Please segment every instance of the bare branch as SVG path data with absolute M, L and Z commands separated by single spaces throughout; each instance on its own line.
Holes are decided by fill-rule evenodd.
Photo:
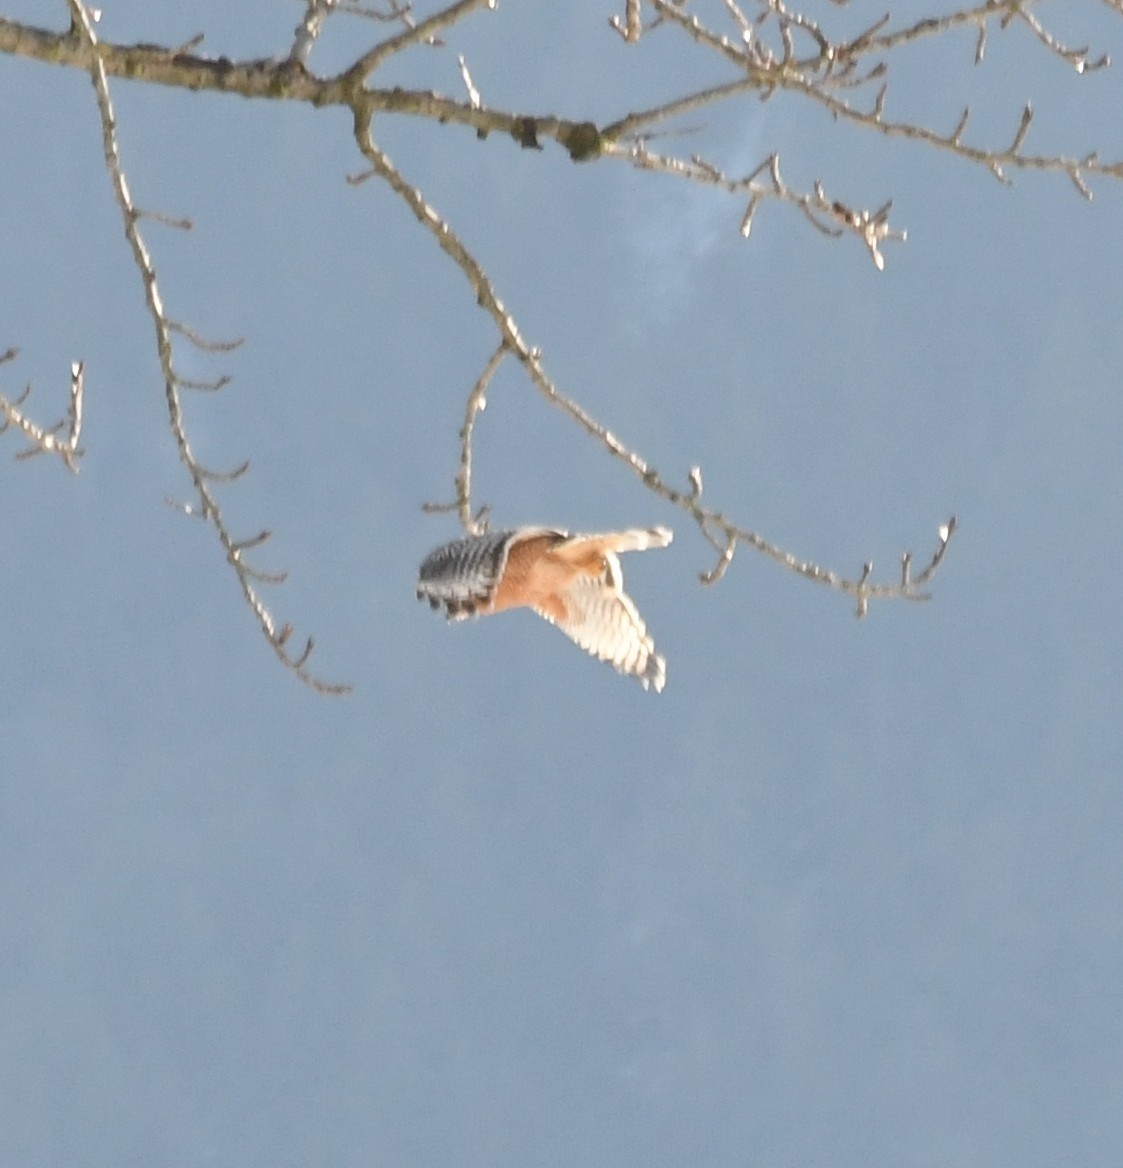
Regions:
M 150 220 L 178 230 L 189 231 L 193 230 L 194 224 L 190 219 L 184 218 L 171 217 L 159 212 L 150 211 L 139 208 L 134 208 L 134 214 L 139 219 Z
M 1123 162 L 1103 163 L 1096 153 L 1041 155 L 1024 153 L 1035 112 L 1027 101 L 1005 148 L 967 140 L 970 109 L 965 107 L 951 134 L 892 118 L 887 59 L 896 49 L 938 36 L 976 32 L 975 61 L 983 62 L 988 34 L 1024 25 L 1042 48 L 1081 75 L 1107 66 L 1109 57 L 1066 46 L 1039 20 L 1034 0 L 990 0 L 897 27 L 887 14 L 848 39 L 832 34 L 830 10 L 814 16 L 793 7 L 797 0 L 721 0 L 711 28 L 687 0 L 647 0 L 654 19 L 644 28 L 642 0 L 627 0 L 609 25 L 630 45 L 657 26 L 682 34 L 711 54 L 734 77 L 620 116 L 600 129 L 594 122 L 486 108 L 462 55 L 457 58 L 466 97 L 458 101 L 430 90 L 373 87 L 370 78 L 392 56 L 437 41 L 440 33 L 495 0 L 440 0 L 436 11 L 417 21 L 407 0 L 307 0 L 289 50 L 276 58 L 234 62 L 193 55 L 201 37 L 177 48 L 99 43 L 85 0 L 68 0 L 73 18 L 69 33 L 49 33 L 0 18 L 0 51 L 81 67 L 91 73 L 101 118 L 106 165 L 154 325 L 170 425 L 197 498 L 172 506 L 213 526 L 249 605 L 279 658 L 309 685 L 326 692 L 341 692 L 306 673 L 311 637 L 297 656 L 290 655 L 291 625 L 277 626 L 254 585 L 285 578 L 247 565 L 245 555 L 268 539 L 268 531 L 244 541 L 230 536 L 212 489 L 248 473 L 249 461 L 228 472 L 209 470 L 194 456 L 183 425 L 181 391 L 221 389 L 230 379 L 180 379 L 172 362 L 172 338 L 180 337 L 205 352 L 227 352 L 242 342 L 211 342 L 167 315 L 139 223 L 147 218 L 188 230 L 192 224 L 136 208 L 121 166 L 107 76 L 350 108 L 357 145 L 371 168 L 352 183 L 378 176 L 395 192 L 461 272 L 497 333 L 496 348 L 466 399 L 453 503 L 425 508 L 457 511 L 464 530 L 475 533 L 486 525 L 487 507 L 472 512 L 473 431 L 494 375 L 506 354 L 517 359 L 533 387 L 641 480 L 646 488 L 692 518 L 718 558 L 700 578 L 710 585 L 722 578 L 743 543 L 795 573 L 851 595 L 861 617 L 873 599 L 926 599 L 922 589 L 941 564 L 956 525 L 954 518 L 940 527 L 937 551 L 918 575 L 906 551 L 897 582 L 877 584 L 870 561 L 851 579 L 796 557 L 704 504 L 701 470 L 691 467 L 684 490 L 668 485 L 658 472 L 549 378 L 540 351 L 526 342 L 482 266 L 418 189 L 401 175 L 371 136 L 371 117 L 391 112 L 469 127 L 481 138 L 502 133 L 529 150 L 557 141 L 576 162 L 605 156 L 734 194 L 744 208 L 739 230 L 748 238 L 759 207 L 769 200 L 790 206 L 824 236 L 857 238 L 880 270 L 886 241 L 904 241 L 905 232 L 890 226 L 891 200 L 867 209 L 830 196 L 823 181 L 793 187 L 780 175 L 780 151 L 773 149 L 750 174 L 737 178 L 697 152 L 681 158 L 651 150 L 655 133 L 682 132 L 672 120 L 749 94 L 764 101 L 780 90 L 801 96 L 840 120 L 890 137 L 909 139 L 974 163 L 1007 184 L 1015 170 L 1065 173 L 1083 198 L 1091 198 L 1090 177 L 1123 178 Z M 305 67 L 326 19 L 339 11 L 399 27 L 334 77 L 317 78 Z M 74 366 L 69 420 L 41 429 L 21 411 L 26 393 L 14 403 L 0 397 L 0 432 L 14 425 L 30 442 L 18 458 L 56 452 L 74 472 L 82 420 L 82 366 Z M 1123 16 L 1123 0 L 1104 0 L 1112 10 Z
M 200 33 L 193 36 L 186 41 L 175 46 L 173 52 L 175 56 L 189 55 L 205 41 L 205 33 Z
M 615 15 L 610 18 L 610 26 L 621 35 L 626 42 L 634 43 L 638 41 L 642 31 L 641 8 L 641 0 L 625 0 L 625 15 L 623 20 Z
M 460 462 L 455 481 L 456 498 L 453 502 L 445 504 L 425 503 L 422 509 L 427 513 L 443 513 L 457 511 L 462 525 L 469 535 L 479 534 L 486 530 L 486 517 L 490 509 L 486 504 L 473 516 L 471 497 L 472 467 L 472 440 L 477 416 L 486 409 L 486 391 L 507 350 L 506 343 L 500 342 L 471 391 L 467 400 L 464 422 L 460 432 Z
M 956 145 L 960 144 L 961 137 L 966 128 L 970 115 L 970 111 L 969 107 L 965 107 L 961 116 L 954 130 L 950 136 L 950 140 Z
M 982 4 L 957 10 L 938 17 L 927 17 L 891 32 L 876 36 L 871 34 L 889 21 L 888 15 L 870 30 L 851 41 L 839 45 L 836 51 L 845 56 L 861 53 L 885 54 L 906 44 L 914 44 L 926 38 L 942 36 L 961 28 L 977 27 L 977 40 L 974 58 L 977 65 L 984 61 L 988 22 L 996 19 L 1003 30 L 1016 18 L 1025 23 L 1043 46 L 1082 74 L 1106 67 L 1111 63 L 1107 53 L 1092 61 L 1089 48 L 1070 49 L 1050 34 L 1030 9 L 1033 0 L 987 0 Z M 1123 15 L 1123 7 L 1115 0 L 1104 0 L 1117 12 Z
M 828 198 L 822 184 L 817 181 L 811 193 L 799 192 L 788 186 L 780 175 L 778 154 L 772 154 L 748 175 L 738 179 L 731 179 L 713 164 L 695 156 L 690 161 L 653 153 L 642 140 L 627 149 L 611 145 L 606 148 L 607 155 L 625 160 L 640 169 L 654 170 L 704 184 L 715 186 L 730 193 L 748 193 L 749 201 L 740 225 L 741 234 L 748 238 L 756 211 L 762 201 L 773 199 L 794 207 L 821 233 L 836 237 L 848 232 L 857 237 L 867 249 L 879 270 L 885 266 L 880 246 L 887 240 L 905 241 L 908 233 L 891 227 L 888 218 L 892 202 L 887 202 L 875 210 L 853 209 L 841 200 Z M 766 170 L 769 182 L 760 177 Z
M 262 546 L 272 537 L 272 532 L 268 530 L 263 530 L 254 536 L 232 542 L 229 549 L 230 556 L 235 559 L 239 558 L 243 551 Z
M 177 376 L 178 383 L 180 388 L 204 392 L 217 392 L 231 382 L 231 376 L 223 374 L 214 379 L 206 380 L 182 378 Z
M 494 9 L 497 0 L 459 0 L 445 8 L 435 13 L 419 24 L 410 26 L 396 36 L 382 42 L 361 57 L 346 72 L 344 79 L 346 86 L 352 89 L 364 84 L 367 78 L 389 57 L 416 44 L 428 42 L 442 30 L 454 24 L 473 11 L 482 7 Z
M 1022 16 L 1028 0 L 994 0 L 938 18 L 926 19 L 894 32 L 877 35 L 864 33 L 853 41 L 823 47 L 816 38 L 818 49 L 814 57 L 797 61 L 790 52 L 790 36 L 786 39 L 784 56 L 778 57 L 755 41 L 751 52 L 704 26 L 700 20 L 670 0 L 649 0 L 659 12 L 697 42 L 735 65 L 744 77 L 746 86 L 767 92 L 776 88 L 798 92 L 838 117 L 889 136 L 914 140 L 950 152 L 985 168 L 1005 183 L 1007 168 L 1068 174 L 1083 195 L 1085 173 L 1123 179 L 1123 162 L 1105 164 L 1096 159 L 1090 164 L 1065 155 L 1025 155 L 1022 151 L 1024 132 L 1014 148 L 1001 149 L 969 145 L 962 140 L 965 118 L 952 135 L 943 135 L 922 125 L 889 120 L 885 116 L 886 91 L 883 86 L 867 110 L 841 96 L 829 73 L 837 60 L 852 64 L 858 57 L 884 53 L 899 46 L 970 24 L 980 27 L 980 39 L 976 56 L 981 61 L 988 19 L 999 18 L 1003 23 Z M 1036 18 L 1024 17 L 1041 43 L 1082 73 L 1106 65 L 1106 58 L 1090 61 L 1087 49 L 1069 50 L 1045 31 Z M 788 18 L 787 25 L 815 35 L 808 23 Z M 765 0 L 770 12 L 778 11 L 782 0 Z
M 746 45 L 751 43 L 754 37 L 754 26 L 748 19 L 736 0 L 724 0 L 725 6 L 739 32 L 741 39 Z
M 945 150 L 984 167 L 1003 183 L 1010 184 L 1005 172 L 1009 168 L 1029 171 L 1065 173 L 1074 181 L 1082 172 L 1123 179 L 1123 161 L 1107 164 L 1101 163 L 1094 154 L 1082 160 L 1063 155 L 1049 156 L 1023 154 L 1020 149 L 1033 112 L 1023 110 L 1024 130 L 1017 131 L 1011 147 L 1000 149 L 968 146 L 961 137 L 967 118 L 967 110 L 951 134 L 943 135 L 922 125 L 891 121 L 883 117 L 883 106 L 865 112 L 823 89 L 801 80 L 794 80 L 786 87 L 797 89 L 836 116 L 878 131 L 886 136 L 915 140 L 932 147 Z M 1091 198 L 1091 192 L 1085 187 L 1082 192 Z
M 192 328 L 182 323 L 167 319 L 166 323 L 168 330 L 182 336 L 198 349 L 205 352 L 228 352 L 236 350 L 244 343 L 244 338 L 236 338 L 232 340 L 214 341 L 208 340 Z
M 606 126 L 601 132 L 602 138 L 610 142 L 618 142 L 638 136 L 643 129 L 681 115 L 715 104 L 746 92 L 760 90 L 756 79 L 747 78 L 694 92 L 652 108 L 632 113 Z
M 1000 176 L 1017 168 L 1065 173 L 1083 195 L 1088 191 L 1085 179 L 1093 175 L 1123 179 L 1123 163 L 1086 162 L 1070 155 L 1028 156 L 965 144 L 961 135 L 942 136 L 922 126 L 886 119 L 884 90 L 869 109 L 840 95 L 886 74 L 884 57 L 897 47 L 972 26 L 979 30 L 981 51 L 989 22 L 1027 24 L 1038 42 L 1083 74 L 1106 64 L 1106 56 L 1094 60 L 1087 49 L 1069 49 L 1056 39 L 1029 10 L 1033 0 L 992 0 L 885 32 L 883 18 L 852 39 L 833 41 L 821 23 L 788 8 L 785 0 L 759 0 L 763 14 L 756 24 L 778 28 L 781 45 L 770 48 L 734 0 L 724 3 L 736 29 L 735 39 L 710 30 L 684 5 L 673 0 L 649 0 L 659 23 L 673 24 L 737 69 L 736 80 L 688 94 L 615 120 L 602 132 L 594 123 L 483 108 L 481 102 L 451 100 L 434 92 L 365 88 L 367 77 L 388 56 L 427 41 L 490 0 L 466 0 L 446 5 L 420 23 L 413 22 L 408 5 L 391 0 L 374 10 L 333 0 L 307 0 L 306 16 L 340 10 L 401 22 L 404 31 L 378 44 L 337 77 L 316 78 L 292 56 L 239 62 L 196 56 L 182 48 L 98 43 L 97 56 L 107 74 L 194 89 L 209 89 L 268 99 L 348 106 L 357 114 L 396 112 L 472 127 L 480 137 L 502 132 L 527 148 L 538 148 L 545 137 L 558 141 L 578 162 L 599 156 L 614 141 L 648 130 L 657 122 L 750 91 L 765 98 L 780 88 L 801 93 L 839 117 L 889 136 L 907 137 L 956 154 Z M 93 68 L 91 48 L 85 37 L 36 29 L 0 17 L 0 50 L 63 64 Z M 797 56 L 794 37 L 808 41 L 810 54 Z
M 335 0 L 306 0 L 306 9 L 303 19 L 294 31 L 294 37 L 288 60 L 305 67 L 312 49 L 321 31 L 325 20 L 335 6 Z
M 1028 101 L 1023 110 L 1020 122 L 1011 145 L 1008 149 L 1008 154 L 1017 155 L 1024 143 L 1033 119 L 1032 105 Z
M 463 55 L 459 55 L 457 59 L 462 78 L 467 92 L 471 106 L 476 109 L 481 108 L 481 102 L 480 95 L 473 82 Z
M 27 438 L 29 445 L 15 456 L 19 461 L 45 453 L 56 454 L 73 474 L 79 473 L 77 461 L 84 453 L 79 444 L 83 420 L 84 366 L 81 362 L 71 364 L 71 379 L 70 400 L 67 418 L 45 428 L 31 420 L 20 408 L 30 396 L 31 385 L 13 402 L 0 394 L 0 412 L 5 417 L 0 429 L 1 435 L 13 425 Z M 19 350 L 12 348 L 0 356 L 0 364 L 13 359 Z M 58 436 L 65 427 L 66 438 Z
M 247 459 L 231 471 L 225 472 L 215 471 L 198 464 L 198 471 L 201 477 L 210 482 L 219 483 L 231 483 L 237 480 L 247 473 L 250 468 L 250 460 Z
M 1110 57 L 1106 53 L 1094 60 L 1090 59 L 1088 46 L 1072 49 L 1065 46 L 1046 30 L 1037 18 L 1027 7 L 1020 5 L 1016 8 L 1016 16 L 1029 26 L 1039 41 L 1051 52 L 1071 65 L 1079 75 L 1108 67 L 1110 63 Z
M 413 27 L 413 22 L 410 2 L 400 3 L 396 0 L 385 0 L 385 8 L 380 10 L 349 0 L 336 0 L 336 6 L 340 12 L 383 23 L 398 22 L 409 28 Z
M 194 455 L 185 428 L 180 397 L 181 384 L 174 369 L 172 335 L 178 333 L 205 351 L 227 351 L 241 342 L 207 342 L 194 331 L 169 319 L 164 309 L 152 260 L 138 227 L 139 219 L 124 175 L 116 135 L 116 123 L 105 71 L 90 16 L 83 0 L 68 0 L 74 23 L 89 48 L 92 60 L 91 75 L 101 122 L 104 159 L 115 198 L 122 215 L 125 233 L 144 287 L 147 304 L 154 328 L 157 351 L 165 386 L 165 399 L 170 425 L 181 460 L 190 475 L 198 500 L 196 511 L 211 524 L 234 570 L 245 599 L 279 660 L 315 691 L 331 695 L 348 692 L 349 686 L 324 682 L 306 669 L 307 654 L 295 660 L 284 650 L 285 637 L 279 636 L 274 618 L 254 587 L 254 580 L 262 578 L 242 562 L 241 551 L 248 544 L 235 542 L 222 517 L 210 484 L 217 476 L 203 468 Z M 77 415 L 80 422 L 80 403 Z
M 697 466 L 692 466 L 688 473 L 688 479 L 690 486 L 690 493 L 689 498 L 693 501 L 697 501 L 700 497 L 703 491 L 703 482 L 701 468 Z
M 724 575 L 733 558 L 736 546 L 736 536 L 726 533 L 723 546 L 704 525 L 702 531 L 707 540 L 719 551 L 719 558 L 713 569 L 699 573 L 700 582 L 707 586 L 717 583 Z
M 505 350 L 518 359 L 532 384 L 546 400 L 558 408 L 633 472 L 649 490 L 690 515 L 712 543 L 714 531 L 722 533 L 727 541 L 719 547 L 723 558 L 714 570 L 713 580 L 720 578 L 731 559 L 735 542 L 744 542 L 789 570 L 815 582 L 857 596 L 860 592 L 868 599 L 924 599 L 913 585 L 861 583 L 799 558 L 753 532 L 726 519 L 724 515 L 700 504 L 700 475 L 691 477 L 691 488 L 685 493 L 665 483 L 658 472 L 556 385 L 545 371 L 540 350 L 525 343 L 515 320 L 498 297 L 483 268 L 443 218 L 431 206 L 417 188 L 408 182 L 372 138 L 369 118 L 356 117 L 354 130 L 357 144 L 375 174 L 388 184 L 465 276 L 481 309 L 491 318 L 500 336 L 500 346 L 492 360 L 497 362 Z M 940 551 L 919 583 L 933 575 L 955 524 L 950 525 Z
M 486 512 L 486 507 L 476 519 L 472 517 L 471 496 L 472 440 L 476 418 L 486 407 L 486 393 L 492 379 L 507 351 L 506 343 L 501 342 L 490 359 L 468 398 L 463 426 L 460 433 L 461 447 L 461 459 L 456 481 L 457 501 L 461 524 L 468 534 L 476 534 L 479 528 L 479 520 Z

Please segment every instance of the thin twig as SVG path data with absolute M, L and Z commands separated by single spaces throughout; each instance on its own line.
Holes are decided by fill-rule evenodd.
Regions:
M 208 342 L 193 330 L 168 319 L 159 291 L 157 275 L 147 247 L 139 231 L 138 220 L 123 170 L 116 135 L 116 123 L 105 72 L 89 13 L 82 0 L 68 0 L 75 24 L 92 51 L 91 75 L 101 122 L 104 159 L 116 201 L 123 217 L 125 233 L 144 286 L 146 301 L 154 328 L 157 352 L 163 376 L 169 422 L 181 460 L 190 475 L 198 500 L 197 510 L 212 526 L 235 572 L 244 597 L 279 660 L 301 680 L 319 693 L 338 694 L 348 692 L 349 686 L 324 682 L 307 670 L 306 664 L 312 643 L 296 658 L 287 651 L 288 632 L 281 635 L 273 616 L 254 586 L 254 580 L 262 577 L 242 559 L 242 550 L 250 544 L 236 540 L 226 525 L 210 484 L 223 478 L 200 466 L 187 436 L 180 397 L 181 384 L 174 370 L 172 335 L 177 332 L 202 349 L 226 351 L 236 342 Z M 232 477 L 244 472 L 242 467 Z
M 85 453 L 79 445 L 83 420 L 84 380 L 84 363 L 76 362 L 71 365 L 70 401 L 67 418 L 49 427 L 43 427 L 31 420 L 20 408 L 32 393 L 30 383 L 14 402 L 0 395 L 0 412 L 5 417 L 0 429 L 0 435 L 13 425 L 28 439 L 29 446 L 15 455 L 19 461 L 45 453 L 57 455 L 74 475 L 78 473 L 78 459 Z M 18 350 L 10 349 L 0 357 L 0 363 L 14 358 Z M 65 427 L 66 437 L 59 437 Z
M 729 193 L 749 195 L 749 201 L 740 225 L 741 234 L 748 238 L 758 205 L 765 200 L 775 200 L 796 208 L 821 233 L 836 237 L 849 232 L 862 242 L 880 271 L 885 265 L 880 246 L 887 241 L 905 241 L 908 233 L 890 226 L 889 219 L 892 203 L 888 201 L 876 209 L 854 209 L 841 200 L 828 198 L 822 183 L 817 182 L 810 193 L 798 191 L 788 185 L 780 175 L 778 154 L 774 153 L 743 178 L 730 178 L 712 163 L 697 156 L 687 160 L 652 152 L 645 141 L 641 140 L 629 147 L 609 145 L 604 153 L 641 169 L 657 171 L 706 185 L 712 185 Z
M 420 23 L 407 28 L 402 32 L 378 44 L 358 59 L 344 74 L 345 81 L 352 87 L 364 84 L 367 78 L 389 57 L 419 43 L 424 43 L 471 12 L 482 7 L 494 9 L 497 0 L 458 0 L 446 8 L 435 13 Z
M 505 343 L 501 342 L 494 352 L 469 395 L 466 406 L 464 423 L 460 433 L 461 449 L 460 464 L 456 480 L 457 502 L 461 524 L 468 534 L 477 534 L 479 526 L 479 517 L 473 517 L 471 496 L 472 474 L 472 443 L 475 423 L 478 415 L 486 408 L 486 394 L 491 381 L 507 351 Z
M 625 14 L 623 20 L 617 15 L 613 15 L 609 22 L 610 26 L 621 35 L 627 43 L 637 43 L 642 31 L 641 6 L 641 0 L 625 0 Z
M 876 131 L 888 137 L 911 139 L 947 151 L 987 169 L 1005 183 L 1007 168 L 1066 174 L 1085 198 L 1091 196 L 1083 177 L 1090 174 L 1123 179 L 1123 162 L 1104 163 L 1093 153 L 1081 158 L 1064 155 L 1025 155 L 1020 149 L 977 147 L 962 141 L 962 128 L 952 135 L 943 135 L 921 124 L 894 121 L 884 117 L 885 93 L 883 88 L 867 110 L 839 95 L 820 73 L 825 58 L 821 52 L 806 60 L 780 59 L 768 54 L 762 58 L 706 27 L 698 18 L 670 0 L 649 0 L 659 12 L 697 42 L 732 63 L 745 74 L 750 88 L 781 89 L 799 93 L 828 110 L 832 115 Z M 831 47 L 830 60 L 854 60 L 857 56 L 874 54 L 967 24 L 975 24 L 985 31 L 988 18 L 1020 16 L 1029 0 L 992 0 L 978 7 L 954 13 L 944 18 L 924 20 L 894 33 L 863 37 Z M 1090 61 L 1087 50 L 1069 50 L 1044 30 L 1036 19 L 1025 18 L 1043 45 L 1083 73 L 1102 66 L 1107 59 Z

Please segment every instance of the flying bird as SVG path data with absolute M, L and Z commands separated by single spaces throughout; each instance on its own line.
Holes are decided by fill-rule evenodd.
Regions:
M 588 653 L 660 692 L 665 684 L 665 666 L 631 598 L 624 591 L 618 553 L 665 547 L 672 541 L 672 531 L 662 527 L 596 534 L 573 534 L 545 527 L 525 527 L 454 540 L 433 551 L 421 564 L 416 597 L 427 600 L 433 609 L 443 609 L 450 621 L 526 606 L 557 627 Z

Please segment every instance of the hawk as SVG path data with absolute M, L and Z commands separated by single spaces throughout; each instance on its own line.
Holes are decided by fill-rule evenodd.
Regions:
M 657 652 L 637 609 L 624 590 L 618 553 L 665 547 L 673 540 L 671 530 L 661 527 L 597 534 L 573 534 L 545 527 L 525 527 L 453 540 L 432 552 L 421 564 L 416 597 L 427 600 L 433 609 L 443 609 L 450 621 L 526 606 L 557 627 L 588 653 L 660 692 L 665 684 L 665 661 Z

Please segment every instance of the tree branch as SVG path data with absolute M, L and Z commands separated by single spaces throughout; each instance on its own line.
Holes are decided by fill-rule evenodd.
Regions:
M 71 387 L 68 417 L 49 427 L 43 427 L 31 420 L 20 408 L 31 394 L 31 384 L 13 403 L 0 394 L 0 411 L 5 419 L 0 425 L 0 435 L 14 425 L 28 438 L 29 446 L 15 456 L 19 461 L 44 453 L 57 454 L 73 475 L 78 473 L 77 461 L 84 453 L 79 444 L 83 419 L 84 379 L 84 365 L 80 362 L 71 364 Z M 0 365 L 16 357 L 18 350 L 10 349 L 0 356 Z M 65 426 L 66 438 L 58 436 Z
M 156 271 L 138 226 L 140 217 L 132 201 L 120 159 L 114 112 L 91 18 L 82 0 L 68 0 L 76 24 L 90 51 L 92 63 L 90 70 L 101 122 L 104 159 L 115 198 L 123 218 L 125 233 L 144 286 L 146 300 L 154 328 L 157 352 L 164 379 L 167 413 L 180 458 L 192 481 L 198 501 L 197 507 L 179 506 L 185 513 L 201 515 L 214 529 L 239 582 L 244 597 L 278 659 L 304 682 L 319 693 L 338 694 L 349 692 L 349 686 L 324 682 L 305 668 L 313 646 L 310 637 L 299 657 L 290 656 L 286 646 L 292 630 L 288 624 L 278 629 L 274 617 L 254 587 L 255 581 L 279 582 L 283 577 L 261 573 L 245 562 L 243 553 L 268 538 L 268 532 L 250 541 L 236 540 L 225 523 L 211 484 L 235 479 L 248 470 L 248 463 L 226 475 L 209 471 L 198 462 L 187 436 L 180 397 L 181 382 L 174 369 L 172 335 L 175 331 L 202 348 L 226 350 L 241 342 L 208 343 L 195 332 L 168 319 L 159 291 Z
M 742 196 L 741 234 L 749 236 L 758 207 L 770 200 L 792 207 L 823 235 L 857 237 L 879 269 L 884 266 L 883 245 L 906 237 L 888 222 L 892 203 L 860 209 L 827 195 L 823 181 L 796 188 L 780 176 L 780 151 L 773 149 L 753 171 L 738 178 L 697 153 L 678 158 L 649 148 L 655 130 L 694 112 L 750 95 L 764 100 L 781 90 L 803 97 L 840 120 L 892 138 L 908 139 L 983 167 L 1004 183 L 1014 169 L 1064 173 L 1082 196 L 1090 198 L 1089 177 L 1123 178 L 1123 161 L 1102 162 L 1096 153 L 1026 154 L 1035 112 L 1027 102 L 1004 145 L 966 142 L 971 109 L 965 109 L 949 133 L 889 117 L 889 65 L 898 48 L 975 29 L 975 62 L 983 62 L 988 30 L 1023 26 L 1041 47 L 1081 75 L 1106 66 L 1109 58 L 1063 44 L 1041 21 L 1036 0 L 987 0 L 895 28 L 886 14 L 857 34 L 835 35 L 829 8 L 815 17 L 794 7 L 795 0 L 722 0 L 711 28 L 686 0 L 645 0 L 626 0 L 609 23 L 631 52 L 656 28 L 686 36 L 710 54 L 733 76 L 604 122 L 489 108 L 476 88 L 463 56 L 457 59 L 466 97 L 456 99 L 431 90 L 373 86 L 370 79 L 390 58 L 438 40 L 442 33 L 495 0 L 442 0 L 431 13 L 415 20 L 410 0 L 307 0 L 290 45 L 275 57 L 238 61 L 198 53 L 201 36 L 179 47 L 99 42 L 84 0 L 67 0 L 72 16 L 70 29 L 57 33 L 0 17 L 0 51 L 89 71 L 97 97 L 107 169 L 154 326 L 170 426 L 196 495 L 190 503 L 175 505 L 212 525 L 253 612 L 278 657 L 306 683 L 323 692 L 342 692 L 307 673 L 312 640 L 297 654 L 288 653 L 291 625 L 278 626 L 257 593 L 257 584 L 284 579 L 249 564 L 246 557 L 270 538 L 266 530 L 246 540 L 231 536 L 212 490 L 247 473 L 248 461 L 226 472 L 201 465 L 185 434 L 181 391 L 222 389 L 229 378 L 185 379 L 173 367 L 173 337 L 208 351 L 223 351 L 231 343 L 209 341 L 167 314 L 139 222 L 150 217 L 181 228 L 191 224 L 140 210 L 131 199 L 121 163 L 107 79 L 112 76 L 167 86 L 351 109 L 356 144 L 371 168 L 354 182 L 376 175 L 394 191 L 460 271 L 497 333 L 495 350 L 467 397 L 452 509 L 468 532 L 482 530 L 486 508 L 472 514 L 473 431 L 492 379 L 505 355 L 514 356 L 537 391 L 639 478 L 647 489 L 690 516 L 718 558 L 702 579 L 713 584 L 725 574 L 741 544 L 753 548 L 794 573 L 850 595 L 863 616 L 871 599 L 922 599 L 955 531 L 955 518 L 940 526 L 936 552 L 921 572 L 913 574 L 911 554 L 904 554 L 898 581 L 873 583 L 871 563 L 851 578 L 800 559 L 703 503 L 702 471 L 692 467 L 682 488 L 673 485 L 549 378 L 539 350 L 527 343 L 480 263 L 417 188 L 403 177 L 371 135 L 375 115 L 400 114 L 471 128 L 479 138 L 500 134 L 528 150 L 553 140 L 576 162 L 607 157 Z M 70 418 L 46 429 L 26 418 L 22 403 L 0 397 L 0 431 L 15 426 L 31 443 L 19 456 L 54 452 L 76 472 L 82 419 L 83 369 L 73 366 Z M 307 65 L 327 17 L 344 12 L 395 26 L 334 76 L 316 76 Z M 1123 15 L 1123 0 L 1103 0 L 1118 15 Z
M 486 530 L 486 517 L 490 509 L 486 504 L 473 514 L 471 494 L 472 474 L 472 444 L 476 419 L 486 408 L 486 393 L 492 379 L 507 351 L 506 344 L 501 342 L 491 357 L 469 395 L 466 406 L 464 423 L 460 432 L 461 453 L 459 467 L 455 481 L 456 501 L 450 506 L 426 506 L 427 511 L 457 510 L 462 526 L 468 534 L 474 535 Z
M 710 583 L 724 573 L 737 542 L 745 543 L 797 575 L 856 597 L 859 616 L 865 615 L 870 599 L 929 599 L 919 588 L 937 571 L 955 527 L 955 518 L 940 527 L 940 544 L 930 564 L 916 581 L 905 577 L 899 583 L 869 584 L 867 572 L 855 580 L 789 553 L 752 530 L 739 525 L 701 503 L 701 472 L 694 468 L 689 475 L 690 488 L 683 492 L 667 484 L 656 470 L 574 400 L 563 393 L 545 371 L 540 350 L 526 343 L 513 315 L 503 305 L 483 268 L 447 223 L 416 188 L 405 179 L 373 139 L 369 120 L 357 115 L 354 130 L 359 149 L 371 164 L 371 171 L 351 181 L 358 183 L 375 174 L 388 184 L 461 271 L 468 282 L 481 309 L 491 318 L 500 336 L 500 346 L 492 360 L 496 363 L 505 350 L 517 357 L 532 384 L 544 398 L 568 416 L 639 478 L 646 488 L 689 515 L 712 543 L 714 531 L 724 534 L 723 556 L 725 563 L 716 574 L 710 573 Z

